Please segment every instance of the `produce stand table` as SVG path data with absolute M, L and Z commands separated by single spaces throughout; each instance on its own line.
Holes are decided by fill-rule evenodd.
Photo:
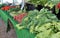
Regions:
M 1 17 L 4 21 L 7 26 L 8 22 L 8 18 L 10 20 L 13 25 L 15 31 L 17 36 L 17 38 L 34 38 L 35 36 L 35 34 L 31 34 L 28 29 L 26 29 L 20 30 L 16 28 L 16 24 L 17 24 L 19 23 L 15 21 L 10 15 L 7 11 L 0 10 L 0 15 Z

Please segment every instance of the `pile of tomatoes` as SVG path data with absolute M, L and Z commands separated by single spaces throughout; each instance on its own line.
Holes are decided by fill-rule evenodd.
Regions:
M 10 8 L 15 8 L 15 6 L 5 6 L 1 8 L 3 9 L 2 10 L 8 11 Z
M 20 23 L 22 20 L 27 14 L 28 13 L 21 13 L 21 14 L 14 16 L 14 19 Z

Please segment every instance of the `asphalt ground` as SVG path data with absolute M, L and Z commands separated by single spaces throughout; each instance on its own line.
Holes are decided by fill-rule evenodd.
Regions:
M 9 30 L 11 31 L 6 32 L 6 29 L 7 27 L 2 19 L 0 17 L 0 38 L 17 38 L 16 35 L 15 30 L 13 29 Z

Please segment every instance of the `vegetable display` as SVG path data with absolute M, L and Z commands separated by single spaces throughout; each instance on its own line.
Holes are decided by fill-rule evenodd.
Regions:
M 43 5 L 43 6 L 50 0 L 30 0 L 30 4 L 31 3 L 35 5 Z
M 56 38 L 60 38 L 60 34 L 59 36 L 60 32 L 60 19 L 59 21 L 55 15 L 50 12 L 52 11 L 47 11 L 49 10 L 44 8 L 42 9 L 41 10 L 41 11 L 36 10 L 32 11 L 29 11 L 27 16 L 26 16 L 21 20 L 23 21 L 15 26 L 20 30 L 26 29 L 30 31 L 30 33 L 36 34 L 35 38 L 55 38 L 54 36 L 58 36 Z
M 13 24 L 15 29 L 15 27 L 18 33 L 17 34 L 18 37 L 20 37 L 20 33 L 22 33 L 22 36 L 21 37 L 23 36 L 26 37 L 26 36 L 24 36 L 26 34 L 28 35 L 28 38 L 31 38 L 29 37 L 30 35 L 28 35 L 28 32 L 35 35 L 35 36 L 34 38 L 60 38 L 60 0 L 27 0 L 25 1 L 25 6 L 23 10 L 21 10 L 20 5 L 16 5 L 16 6 L 9 6 L 9 5 L 8 6 L 4 4 L 0 5 L 0 9 L 5 12 L 1 14 L 4 14 L 6 11 L 7 13 L 11 14 L 9 15 L 10 16 L 9 18 Z M 1 15 L 4 18 L 3 15 Z M 24 30 L 24 31 L 21 31 L 21 30 Z M 12 16 L 12 18 L 10 18 Z M 17 22 L 15 23 L 15 21 Z M 27 2 L 27 1 L 29 1 Z M 28 30 L 28 32 L 27 31 Z M 11 15 L 11 16 L 10 16 Z M 7 18 L 8 19 L 8 18 Z M 12 19 L 13 19 L 13 20 Z M 26 30 L 26 31 L 25 30 Z M 21 31 L 21 32 L 20 31 Z M 24 33 L 23 33 L 24 32 Z

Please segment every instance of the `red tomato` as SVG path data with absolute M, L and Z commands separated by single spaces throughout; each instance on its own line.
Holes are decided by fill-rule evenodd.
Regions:
M 59 2 L 56 6 L 59 10 L 60 8 L 60 4 Z

